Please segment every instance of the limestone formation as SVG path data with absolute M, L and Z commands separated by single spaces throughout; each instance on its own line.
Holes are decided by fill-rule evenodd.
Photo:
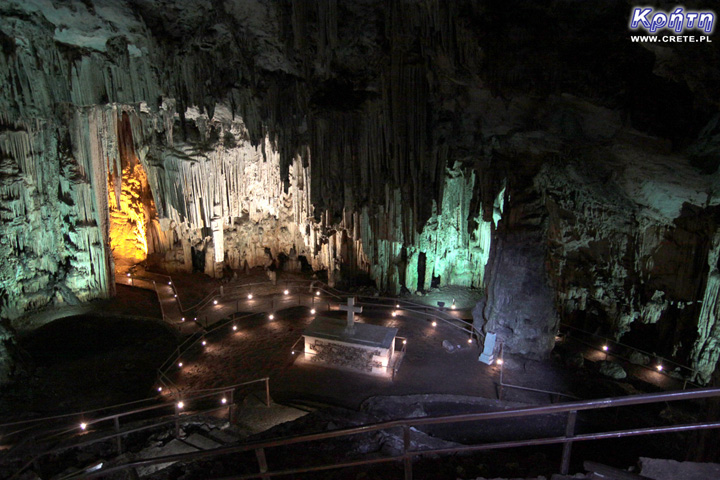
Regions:
M 612 337 L 693 367 L 698 382 L 709 382 L 718 360 L 717 295 L 718 135 L 717 42 L 692 49 L 681 45 L 641 45 L 627 41 L 627 11 L 599 0 L 579 16 L 574 2 L 561 1 L 551 10 L 526 1 L 510 6 L 491 2 L 424 0 L 382 2 L 378 0 L 205 2 L 199 1 L 4 0 L 0 10 L 0 316 L 18 325 L 26 313 L 113 295 L 115 269 L 139 261 L 167 272 L 202 272 L 217 278 L 258 267 L 276 275 L 311 268 L 331 285 L 349 286 L 358 278 L 370 279 L 378 289 L 395 295 L 449 285 L 482 289 L 487 297 L 473 315 L 476 326 L 496 333 L 509 353 L 546 358 L 561 323 Z M 545 25 L 557 25 L 555 38 L 569 41 L 549 43 Z M 562 43 L 588 54 L 579 56 L 558 47 Z M 604 41 L 597 41 L 596 25 L 606 26 Z

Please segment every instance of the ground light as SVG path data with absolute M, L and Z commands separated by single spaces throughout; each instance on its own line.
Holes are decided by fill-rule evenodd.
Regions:
M 603 351 L 607 352 L 609 348 L 607 345 L 603 345 L 602 348 Z
M 88 425 L 84 422 L 82 422 L 81 424 L 80 422 L 80 426 L 79 424 L 81 430 L 86 430 L 87 426 Z
M 498 365 L 502 365 L 503 364 L 503 360 L 499 358 L 499 359 L 496 360 L 496 364 Z
M 177 408 L 179 409 L 183 409 L 184 407 L 184 403 L 183 401 L 179 401 L 177 404 Z
M 436 327 L 437 326 L 437 322 L 435 321 L 433 321 L 432 324 L 433 327 Z
M 162 386 L 158 386 L 160 387 L 157 387 L 157 391 L 160 392 L 162 392 Z
M 206 346 L 207 344 L 206 340 L 203 340 L 202 343 L 203 346 Z
M 314 315 L 316 312 L 316 311 L 314 308 L 310 310 L 310 313 Z
M 320 290 L 316 291 L 316 296 L 320 296 L 320 291 L 318 291 Z
M 407 340 L 403 340 L 403 343 L 404 345 L 407 344 Z
M 663 370 L 663 366 L 662 364 L 658 364 L 656 367 L 656 368 L 658 371 L 662 371 Z
M 469 338 L 468 340 L 468 344 L 472 344 L 473 341 L 472 338 Z
M 131 274 L 129 273 L 127 273 L 127 277 L 131 277 Z
M 237 330 L 237 326 L 235 325 L 233 325 L 232 328 L 235 332 Z
M 181 367 L 183 366 L 183 362 L 178 362 L 178 367 L 182 368 Z
M 392 314 L 393 317 L 396 317 L 397 316 L 397 312 L 393 311 Z
M 222 404 L 226 404 L 227 403 L 227 399 L 226 397 L 222 397 L 221 402 Z
M 271 320 L 275 319 L 274 318 L 274 314 L 269 314 L 268 318 Z
M 287 295 L 289 294 L 289 290 L 285 289 L 283 293 L 285 294 L 283 295 Z
M 254 297 L 253 296 L 251 293 L 247 295 L 248 300 L 250 300 Z
M 214 305 L 217 305 L 218 303 L 217 299 L 214 299 L 213 302 Z
M 168 285 L 172 285 L 172 282 L 170 281 L 169 280 Z
M 181 320 L 183 322 L 185 322 L 186 318 L 185 320 L 185 317 L 182 317 Z

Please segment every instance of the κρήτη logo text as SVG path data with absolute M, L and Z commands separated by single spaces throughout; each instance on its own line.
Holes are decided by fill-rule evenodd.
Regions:
M 650 33 L 654 33 L 660 30 L 670 30 L 678 34 L 685 31 L 699 30 L 709 34 L 713 31 L 716 17 L 714 11 L 708 10 L 703 11 L 687 10 L 682 6 L 677 6 L 674 10 L 670 11 L 655 10 L 651 7 L 634 7 L 631 11 L 629 28 L 632 30 L 644 30 Z

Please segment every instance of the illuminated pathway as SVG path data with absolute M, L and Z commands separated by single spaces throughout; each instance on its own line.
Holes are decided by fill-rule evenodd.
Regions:
M 198 312 L 198 323 L 212 332 L 203 337 L 194 337 L 195 345 L 172 359 L 166 373 L 180 390 L 194 390 L 270 377 L 271 391 L 276 401 L 302 399 L 357 408 L 366 398 L 377 395 L 441 394 L 497 398 L 498 367 L 478 363 L 479 348 L 475 337 L 468 344 L 469 332 L 439 320 L 433 325 L 432 319 L 403 307 L 438 312 L 432 308 L 400 301 L 401 308 L 395 308 L 395 300 L 367 297 L 358 302 L 365 308 L 357 321 L 398 328 L 398 335 L 408 339 L 407 350 L 395 380 L 304 363 L 295 365 L 291 348 L 314 317 L 310 310 L 314 307 L 325 316 L 345 316 L 335 307 L 345 299 L 331 297 L 324 291 L 320 297 L 311 293 L 307 284 L 291 288 L 284 295 L 281 286 L 279 294 L 248 297 L 249 291 L 209 299 L 205 308 Z M 517 380 L 538 388 L 549 386 L 543 382 L 551 381 L 555 389 L 565 382 L 560 373 L 539 362 L 534 362 L 536 369 L 520 373 Z M 519 401 L 548 402 L 548 396 L 525 392 L 511 392 L 506 398 Z M 444 339 L 456 346 L 456 352 L 448 353 L 442 345 Z M 443 317 L 452 318 L 449 311 Z

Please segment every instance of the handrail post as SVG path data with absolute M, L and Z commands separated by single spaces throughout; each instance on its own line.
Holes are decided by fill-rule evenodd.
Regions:
M 269 377 L 265 377 L 266 397 L 266 406 L 270 408 L 271 402 L 270 392 L 269 381 Z
M 176 403 L 175 406 L 175 438 L 179 439 L 180 435 L 180 418 L 179 420 L 180 414 L 180 409 L 178 403 Z
M 563 446 L 562 458 L 560 472 L 563 475 L 567 475 L 569 470 L 570 460 L 572 445 L 572 437 L 574 437 L 577 414 L 576 410 L 568 411 L 565 436 L 566 440 Z
M 256 457 L 259 465 L 260 473 L 266 473 L 268 469 L 267 463 L 264 451 L 264 448 L 260 447 L 260 448 L 255 449 Z M 269 480 L 270 477 L 267 475 L 262 475 L 262 480 Z
M 503 382 L 504 360 L 504 350 L 502 342 L 500 345 L 500 372 L 499 376 L 498 399 L 502 401 L 503 393 Z
M 412 462 L 411 457 L 408 452 L 409 452 L 411 446 L 410 433 L 410 429 L 408 425 L 403 425 L 403 453 L 404 475 L 404 480 L 412 480 L 413 475 L 412 470 Z
M 234 409 L 234 389 L 231 389 L 228 393 L 227 397 L 228 405 L 228 422 L 233 425 L 234 417 L 233 419 Z
M 120 435 L 119 434 L 116 438 L 117 454 L 120 455 L 122 454 L 122 439 Z M 120 427 L 119 416 L 115 416 L 114 419 L 114 425 L 116 433 L 120 434 Z

